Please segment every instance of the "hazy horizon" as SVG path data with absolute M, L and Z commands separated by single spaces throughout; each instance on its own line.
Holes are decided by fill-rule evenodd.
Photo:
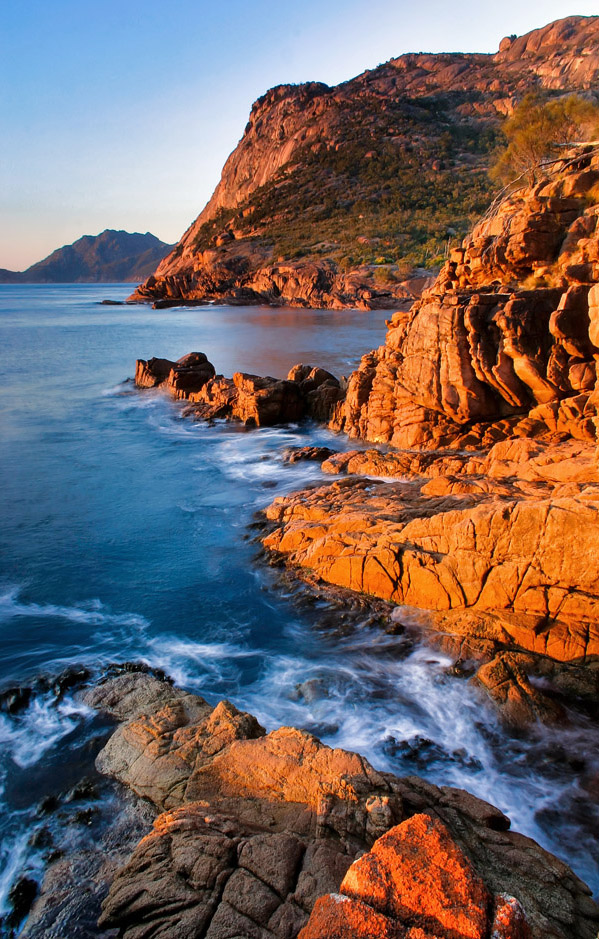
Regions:
M 367 6 L 354 0 L 330 0 L 326 7 L 309 0 L 301 8 L 259 0 L 251 8 L 237 0 L 231 0 L 226 10 L 190 0 L 173 0 L 168 10 L 156 0 L 80 5 L 71 0 L 57 0 L 51 6 L 35 0 L 26 7 L 16 5 L 3 13 L 0 113 L 2 124 L 0 267 L 21 271 L 63 245 L 107 229 L 150 232 L 169 244 L 177 241 L 208 200 L 217 183 L 224 162 L 241 137 L 253 101 L 273 85 L 319 79 L 332 86 L 405 52 L 496 52 L 503 35 L 521 34 L 568 15 L 596 15 L 592 3 L 563 0 L 537 0 L 527 6 L 508 0 L 498 8 L 482 10 L 474 0 L 463 0 L 451 6 L 432 0 L 415 10 L 411 4 L 374 0 Z

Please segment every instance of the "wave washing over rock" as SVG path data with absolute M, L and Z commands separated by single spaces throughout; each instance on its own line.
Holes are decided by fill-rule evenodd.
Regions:
M 513 939 L 576 937 L 594 939 L 599 913 L 585 885 L 562 863 L 527 838 L 511 832 L 509 819 L 495 808 L 459 789 L 433 786 L 416 777 L 402 778 L 375 771 L 365 759 L 351 752 L 327 747 L 309 733 L 284 727 L 267 734 L 255 718 L 223 700 L 215 707 L 150 675 L 126 674 L 105 680 L 84 695 L 85 704 L 122 722 L 97 758 L 99 771 L 115 776 L 162 813 L 114 878 L 102 907 L 100 926 L 129 939 L 148 936 L 272 939 L 276 937 L 383 936 L 417 939 L 484 938 L 491 934 Z M 25 934 L 39 937 L 56 928 L 56 911 L 48 888 L 35 903 Z

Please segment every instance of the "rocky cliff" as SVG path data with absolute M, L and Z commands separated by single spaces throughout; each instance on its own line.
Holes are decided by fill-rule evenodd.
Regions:
M 580 439 L 595 440 L 599 429 L 595 364 L 599 354 L 599 255 L 598 242 L 599 198 L 599 154 L 595 148 L 583 148 L 551 166 L 543 179 L 533 189 L 520 189 L 493 206 L 460 248 L 455 249 L 432 288 L 408 312 L 396 314 L 390 322 L 385 346 L 365 356 L 358 371 L 351 376 L 346 402 L 340 406 L 333 424 L 351 435 L 404 447 L 433 447 L 449 444 L 461 448 L 515 436 L 531 436 L 565 433 Z
M 430 612 L 428 618 L 438 629 L 482 642 L 490 659 L 499 651 L 500 659 L 482 675 L 491 695 L 523 715 L 531 701 L 525 682 L 547 657 L 583 668 L 597 694 L 599 651 L 599 466 L 597 462 L 599 323 L 599 153 L 586 146 L 555 162 L 535 188 L 518 190 L 496 203 L 445 265 L 434 286 L 409 311 L 392 316 L 385 345 L 367 354 L 350 378 L 345 399 L 336 406 L 333 427 L 386 447 L 328 457 L 322 469 L 350 475 L 334 484 L 278 498 L 266 512 L 272 526 L 264 545 L 325 581 Z M 364 479 L 364 475 L 396 477 L 390 484 Z M 521 656 L 508 661 L 501 657 L 506 648 Z
M 254 104 L 243 138 L 226 163 L 215 194 L 175 248 L 133 297 L 142 300 L 175 301 L 179 299 L 282 303 L 307 306 L 393 307 L 407 292 L 402 283 L 405 271 L 419 264 L 441 262 L 448 243 L 464 234 L 489 201 L 490 188 L 485 169 L 497 140 L 498 126 L 522 95 L 535 87 L 555 94 L 565 90 L 593 93 L 599 71 L 599 18 L 573 16 L 519 37 L 504 38 L 497 54 L 415 54 L 403 55 L 334 88 L 315 82 L 297 86 L 285 85 L 272 89 Z
M 127 674 L 104 681 L 85 695 L 86 703 L 121 722 L 97 758 L 98 769 L 117 778 L 154 806 L 158 814 L 152 827 L 111 882 L 99 922 L 101 930 L 130 939 L 153 936 L 222 939 L 317 939 L 388 937 L 392 939 L 485 939 L 491 935 L 511 939 L 594 939 L 599 913 L 588 889 L 569 868 L 530 839 L 510 830 L 510 821 L 501 811 L 460 789 L 435 786 L 421 779 L 378 772 L 361 755 L 328 747 L 309 733 L 285 726 L 267 734 L 254 717 L 221 700 L 216 706 L 147 675 Z M 23 933 L 33 939 L 69 931 L 50 871 Z
M 149 232 L 143 234 L 112 230 L 106 230 L 96 236 L 85 235 L 70 245 L 64 246 L 22 272 L 0 269 L 0 283 L 110 283 L 133 282 L 148 276 L 173 246 L 161 241 Z

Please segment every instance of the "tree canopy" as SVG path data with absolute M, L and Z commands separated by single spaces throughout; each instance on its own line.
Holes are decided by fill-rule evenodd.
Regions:
M 585 140 L 595 139 L 599 131 L 599 108 L 592 102 L 575 94 L 547 100 L 537 93 L 529 93 L 522 100 L 513 113 L 505 122 L 502 129 L 507 141 L 507 147 L 500 155 L 491 172 L 492 178 L 505 184 L 526 175 L 531 186 L 536 180 L 540 165 L 555 155 L 559 147 Z

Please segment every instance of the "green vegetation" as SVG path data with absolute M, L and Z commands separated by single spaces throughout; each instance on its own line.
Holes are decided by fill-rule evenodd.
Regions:
M 537 93 L 529 93 L 523 99 L 512 115 L 504 124 L 502 128 L 507 144 L 491 171 L 491 177 L 505 185 L 524 176 L 531 186 L 535 183 L 542 163 L 559 155 L 559 148 L 577 142 L 594 139 L 599 131 L 599 107 L 576 94 L 550 99 Z
M 272 245 L 274 259 L 331 258 L 343 270 L 349 271 L 363 264 L 400 265 L 405 271 L 417 266 L 434 267 L 442 263 L 449 245 L 458 243 L 491 200 L 494 188 L 486 172 L 491 153 L 497 148 L 498 130 L 487 121 L 448 118 L 461 103 L 464 93 L 457 92 L 423 98 L 368 99 L 368 125 L 363 112 L 341 102 L 338 127 L 294 152 L 293 158 L 275 178 L 253 193 L 249 201 L 234 211 L 223 211 L 201 228 L 195 243 L 199 251 L 214 245 L 216 237 L 229 227 L 240 238 L 258 238 Z

